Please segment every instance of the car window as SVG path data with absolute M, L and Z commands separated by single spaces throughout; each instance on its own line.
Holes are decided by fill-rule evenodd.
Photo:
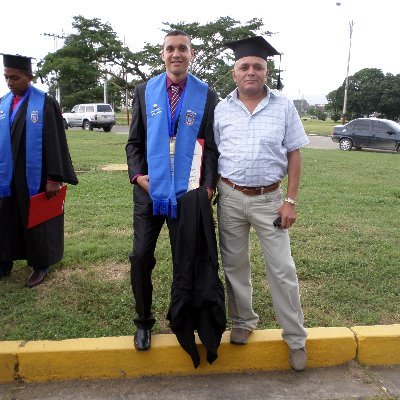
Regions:
M 400 133 L 400 124 L 397 123 L 393 121 L 387 121 L 388 129 L 389 130 L 393 131 L 394 132 Z
M 78 112 L 80 113 L 84 113 L 85 111 L 85 106 L 79 106 Z
M 97 108 L 98 112 L 112 112 L 112 109 L 110 105 L 106 104 L 100 104 L 102 105 L 98 105 Z
M 78 106 L 74 106 L 72 110 L 70 111 L 74 113 L 78 111 Z
M 370 135 L 370 128 L 371 124 L 370 121 L 366 120 L 357 120 L 359 121 L 355 121 L 353 129 L 354 133 L 357 134 Z
M 86 112 L 94 112 L 94 106 L 86 106 Z
M 383 133 L 387 134 L 387 132 L 392 130 L 390 126 L 386 123 L 382 121 L 372 121 L 372 124 L 374 133 L 378 134 L 383 134 Z

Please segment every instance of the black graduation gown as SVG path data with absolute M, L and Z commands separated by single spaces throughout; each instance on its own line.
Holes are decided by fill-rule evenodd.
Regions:
M 180 199 L 180 212 L 176 243 L 170 308 L 167 316 L 172 330 L 183 348 L 191 357 L 195 368 L 199 365 L 200 359 L 195 342 L 194 331 L 197 330 L 200 339 L 207 350 L 207 360 L 210 364 L 218 357 L 217 350 L 226 327 L 226 311 L 223 285 L 218 275 L 218 264 L 217 245 L 211 207 L 206 189 L 201 187 L 186 194 Z
M 26 177 L 26 113 L 28 101 L 25 101 L 19 109 L 11 128 L 12 155 L 14 168 L 11 186 L 12 193 L 10 197 L 0 197 L 0 261 L 8 261 L 22 259 L 26 259 L 31 267 L 47 267 L 61 260 L 63 256 L 64 244 L 64 216 L 62 215 L 45 222 L 30 229 L 26 229 L 29 211 L 29 194 Z M 44 110 L 42 168 L 41 184 L 39 192 L 44 192 L 47 180 L 69 183 L 74 185 L 78 183 L 72 164 L 68 148 L 60 107 L 54 99 L 46 95 Z

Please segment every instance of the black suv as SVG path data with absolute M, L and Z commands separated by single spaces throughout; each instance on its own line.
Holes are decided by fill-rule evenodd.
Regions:
M 390 120 L 373 118 L 360 118 L 351 121 L 344 125 L 334 126 L 331 137 L 333 141 L 339 143 L 340 149 L 348 151 L 355 147 L 356 149 L 367 148 L 372 148 L 386 150 L 391 150 L 400 152 L 400 124 Z

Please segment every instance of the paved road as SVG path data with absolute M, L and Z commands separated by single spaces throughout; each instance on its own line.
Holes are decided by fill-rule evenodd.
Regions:
M 133 379 L 55 382 L 29 384 L 17 382 L 13 384 L 0 385 L 0 400 L 82 400 L 124 399 L 137 400 L 243 400 L 264 400 L 268 399 L 287 400 L 315 400 L 374 399 L 387 400 L 400 399 L 400 366 L 367 368 L 361 367 L 357 362 L 352 362 L 343 366 L 330 368 L 309 369 L 301 373 L 290 371 L 214 375 L 173 377 L 167 376 L 162 376 Z
M 332 137 L 320 136 L 311 135 L 307 137 L 310 139 L 310 143 L 305 147 L 324 149 L 339 150 L 339 146 L 338 144 L 333 142 L 331 138 Z

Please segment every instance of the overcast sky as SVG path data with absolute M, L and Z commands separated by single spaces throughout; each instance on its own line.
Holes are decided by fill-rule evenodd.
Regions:
M 278 33 L 267 39 L 279 51 L 283 53 L 281 67 L 285 93 L 294 99 L 304 98 L 311 104 L 326 102 L 325 95 L 340 86 L 346 76 L 349 42 L 349 21 L 354 20 L 349 76 L 364 68 L 379 68 L 385 73 L 400 74 L 399 50 L 400 2 L 396 0 L 344 0 L 340 2 L 333 0 L 264 0 L 260 1 L 204 0 L 192 2 L 177 0 L 170 2 L 158 0 L 148 1 L 109 1 L 75 0 L 59 1 L 39 0 L 35 2 L 21 0 L 13 5 L 9 2 L 0 14 L 0 53 L 20 54 L 34 57 L 39 60 L 57 47 L 61 47 L 63 43 L 43 34 L 48 33 L 57 35 L 72 33 L 72 17 L 79 15 L 89 18 L 99 18 L 103 23 L 109 22 L 121 40 L 134 51 L 140 50 L 145 42 L 161 43 L 164 35 L 161 31 L 163 22 L 209 22 L 225 15 L 244 22 L 256 17 L 263 20 L 265 29 Z M 5 81 L 0 82 L 0 97 L 8 91 Z

